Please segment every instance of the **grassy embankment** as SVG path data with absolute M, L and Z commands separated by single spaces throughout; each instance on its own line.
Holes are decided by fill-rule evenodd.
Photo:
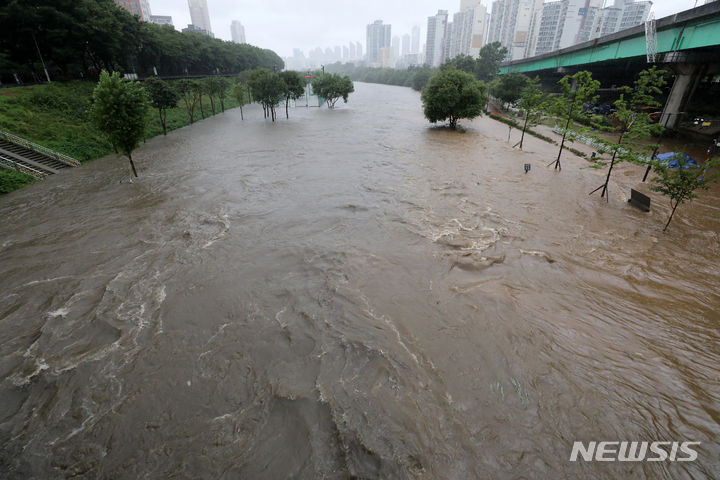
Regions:
M 102 157 L 112 152 L 112 147 L 92 124 L 89 117 L 92 95 L 96 83 L 75 81 L 67 83 L 0 89 L 0 129 L 62 153 L 83 162 Z M 22 187 L 35 181 L 34 177 L 0 167 L 0 195 Z M 167 127 L 168 131 L 180 128 L 189 124 L 189 119 L 184 105 L 181 100 L 177 107 L 168 111 L 167 118 Z M 162 129 L 156 108 L 152 109 L 148 113 L 147 139 L 162 134 Z M 239 104 L 229 92 L 225 101 L 225 109 L 234 108 Z M 210 99 L 203 96 L 203 107 L 206 117 L 212 114 Z M 202 119 L 199 103 L 195 110 L 195 122 Z M 215 103 L 216 114 L 220 112 L 220 105 L 216 98 Z

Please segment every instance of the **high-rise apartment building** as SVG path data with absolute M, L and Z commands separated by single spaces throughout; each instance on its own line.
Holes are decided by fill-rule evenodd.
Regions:
M 191 18 L 192 25 L 199 30 L 204 30 L 208 32 L 212 35 L 212 31 L 208 9 L 207 0 L 188 0 L 188 4 Z
M 366 45 L 367 51 L 367 63 L 371 65 L 374 64 L 382 64 L 381 49 L 386 47 L 391 48 L 391 25 L 387 24 L 383 24 L 382 20 L 377 20 L 374 23 L 367 25 L 367 41 Z
M 362 59 L 363 55 L 363 48 L 361 43 L 360 42 L 356 42 L 356 57 Z
M 231 37 L 233 42 L 236 43 L 242 44 L 246 43 L 245 30 L 243 25 L 238 20 L 233 20 L 231 23 Z
M 612 6 L 603 8 L 603 0 L 560 0 L 546 3 L 534 14 L 532 29 L 533 34 L 531 43 L 526 51 L 526 56 L 538 55 L 565 48 L 641 24 L 646 20 L 653 2 L 648 1 L 616 0 Z
M 401 41 L 400 37 L 396 36 L 394 36 L 391 41 L 393 56 L 396 59 L 400 57 L 400 45 Z
M 432 67 L 437 67 L 441 65 L 443 61 L 444 47 L 447 24 L 448 14 L 447 10 L 439 10 L 436 15 L 428 17 L 426 48 L 426 63 Z
M 525 57 L 528 44 L 532 42 L 531 28 L 533 23 L 533 17 L 536 11 L 542 8 L 543 0 L 497 0 L 493 2 L 488 37 L 488 42 L 500 42 L 508 51 L 507 58 L 513 60 Z
M 479 0 L 464 0 L 461 5 L 466 7 L 459 12 L 454 14 L 453 18 L 452 27 L 446 35 L 447 39 L 449 33 L 449 47 L 447 59 L 453 58 L 458 55 L 469 55 L 477 58 L 480 49 L 483 45 L 484 36 L 487 29 L 487 21 L 488 17 L 486 7 L 482 5 Z
M 624 3 L 623 10 L 619 26 L 617 31 L 627 29 L 645 22 L 649 16 L 652 5 L 651 1 L 634 1 L 629 0 Z M 616 1 L 616 5 L 621 2 Z

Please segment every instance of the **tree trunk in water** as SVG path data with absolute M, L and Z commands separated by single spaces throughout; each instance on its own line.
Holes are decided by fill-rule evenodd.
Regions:
M 166 127 L 166 111 L 164 116 L 162 110 L 159 110 L 160 114 L 160 118 L 163 130 L 163 133 L 166 137 L 167 134 Z
M 131 154 L 128 154 L 128 156 L 132 169 L 134 175 L 137 179 L 138 175 L 133 161 Z
M 215 115 L 214 100 L 214 98 L 212 97 L 210 97 L 211 104 L 212 114 Z
M 671 214 L 663 230 L 664 233 L 667 229 L 674 215 L 675 211 L 678 206 L 680 202 L 678 201 L 676 201 L 676 202 L 672 209 Z M 671 203 L 672 205 L 672 200 Z
M 222 99 L 220 99 L 221 106 L 221 110 L 224 114 L 224 100 Z
M 530 111 L 526 112 L 526 116 L 522 132 L 521 137 L 519 144 L 519 147 L 522 151 L 524 137 L 526 130 L 529 118 L 529 112 Z
M 556 159 L 554 168 L 557 169 L 562 170 L 561 164 L 560 161 L 561 155 L 569 126 L 571 119 L 570 117 L 569 117 L 566 124 L 563 135 L 557 159 Z
M 241 116 L 241 120 L 244 120 L 243 111 L 242 105 L 240 105 Z
M 616 152 L 614 152 L 608 172 L 605 183 L 604 183 L 601 194 L 601 198 L 606 196 L 606 194 L 609 181 L 616 157 Z M 608 194 L 607 199 L 609 202 L 609 196 Z
M 286 97 L 286 118 L 289 119 L 288 106 L 289 101 L 289 97 Z
M 615 160 L 616 160 L 617 150 L 615 150 L 612 157 L 611 164 L 609 168 L 608 173 L 606 177 L 605 183 L 590 193 L 591 194 L 598 190 L 602 187 L 601 198 L 605 197 L 609 183 L 609 181 L 614 164 Z M 618 145 L 620 145 L 622 141 L 623 136 L 625 132 L 622 132 L 618 140 Z M 609 201 L 609 194 L 606 198 L 607 201 Z

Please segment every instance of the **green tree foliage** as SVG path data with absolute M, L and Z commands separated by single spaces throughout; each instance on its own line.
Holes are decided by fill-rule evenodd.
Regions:
M 225 110 L 225 102 L 230 85 L 230 81 L 226 78 L 222 77 L 214 77 L 213 87 L 216 95 L 220 102 L 221 106 L 221 111 L 224 112 Z
M 477 79 L 488 83 L 499 72 L 500 64 L 504 61 L 507 54 L 507 49 L 501 46 L 500 42 L 493 42 L 482 47 L 477 58 L 466 55 L 459 55 L 445 62 L 440 69 L 454 68 L 458 70 L 473 74 Z
M 0 3 L 0 82 L 13 84 L 15 71 L 25 81 L 45 79 L 38 53 L 39 48 L 52 78 L 77 78 L 80 74 L 95 75 L 102 69 L 112 71 L 135 72 L 144 77 L 152 76 L 154 66 L 161 76 L 193 74 L 232 73 L 259 67 L 283 66 L 283 62 L 274 52 L 249 45 L 220 40 L 193 32 L 182 33 L 169 26 L 162 26 L 142 21 L 115 5 L 114 0 L 6 0 Z
M 138 82 L 125 82 L 116 71 L 111 75 L 104 70 L 93 93 L 93 106 L 91 112 L 91 116 L 98 129 L 107 136 L 109 141 L 128 157 L 134 176 L 138 176 L 132 157 L 132 151 L 136 148 L 143 137 L 149 104 L 146 92 Z
M 720 159 L 708 159 L 703 166 L 687 165 L 683 157 L 677 156 L 679 168 L 669 168 L 666 163 L 655 160 L 653 164 L 657 176 L 653 178 L 654 185 L 650 189 L 660 193 L 670 198 L 671 213 L 663 231 L 666 231 L 679 205 L 696 198 L 695 190 L 702 189 L 707 190 L 712 182 L 716 181 L 720 173 Z
M 243 106 L 249 103 L 248 86 L 246 83 L 236 83 L 232 88 L 232 93 L 238 103 L 240 109 L 241 115 L 241 120 L 244 120 Z
M 533 79 L 528 79 L 525 87 L 520 91 L 520 95 L 517 104 L 524 114 L 525 118 L 523 126 L 521 138 L 518 144 L 522 151 L 523 141 L 528 125 L 536 125 L 539 119 L 546 107 L 546 96 L 540 88 L 540 80 L 538 76 Z
M 285 92 L 285 96 L 286 118 L 289 118 L 288 105 L 290 100 L 296 100 L 304 94 L 305 86 L 305 79 L 298 71 L 283 71 L 279 74 L 284 83 L 286 88 Z
M 354 81 L 410 87 L 417 91 L 421 91 L 425 86 L 435 70 L 427 66 L 413 66 L 406 69 L 379 68 L 362 66 L 358 66 L 348 63 L 344 64 L 337 63 L 326 66 L 326 72 L 347 75 Z
M 36 181 L 34 177 L 21 172 L 4 169 L 0 169 L 0 194 L 5 194 L 20 188 Z
M 594 102 L 597 98 L 596 94 L 601 82 L 592 79 L 591 73 L 587 71 L 580 71 L 571 76 L 566 74 L 558 83 L 561 85 L 561 94 L 553 98 L 548 105 L 549 112 L 559 118 L 566 121 L 562 139 L 558 153 L 557 159 L 553 162 L 555 165 L 554 169 L 561 169 L 560 159 L 569 130 L 575 121 L 588 118 L 588 113 L 583 109 L 584 105 Z
M 179 100 L 179 95 L 168 83 L 160 79 L 153 77 L 149 77 L 144 83 L 144 87 L 148 93 L 152 107 L 158 110 L 158 112 L 164 135 L 167 135 L 166 117 L 167 119 L 167 110 L 176 107 Z
M 523 89 L 527 86 L 530 81 L 529 77 L 521 73 L 515 72 L 497 77 L 490 83 L 490 94 L 494 97 L 500 100 L 505 104 L 515 104 L 520 97 Z
M 477 59 L 465 54 L 461 54 L 449 60 L 448 60 L 440 67 L 441 69 L 454 68 L 458 70 L 466 72 L 474 75 L 477 68 Z
M 265 119 L 269 114 L 274 122 L 276 117 L 275 108 L 285 97 L 286 87 L 282 79 L 278 74 L 266 69 L 261 68 L 251 71 L 248 83 L 250 87 L 254 100 L 262 105 L 265 113 Z
M 319 96 L 325 99 L 328 107 L 332 109 L 341 97 L 346 104 L 350 93 L 354 92 L 354 86 L 352 81 L 348 75 L 343 76 L 330 73 L 318 75 L 313 77 L 312 84 L 313 91 Z
M 472 75 L 450 67 L 437 73 L 432 76 L 422 94 L 422 98 L 425 117 L 432 123 L 448 120 L 451 128 L 456 128 L 458 120 L 462 118 L 471 119 L 481 115 L 487 102 L 487 95 L 485 83 L 476 80 Z
M 615 164 L 622 161 L 630 161 L 636 163 L 644 163 L 646 154 L 654 149 L 656 145 L 642 144 L 636 141 L 641 138 L 646 138 L 660 133 L 663 127 L 651 120 L 650 115 L 651 111 L 661 106 L 657 98 L 662 92 L 661 87 L 666 84 L 664 77 L 666 72 L 653 67 L 640 73 L 633 87 L 625 86 L 619 88 L 620 98 L 614 102 L 615 110 L 613 121 L 618 133 L 617 142 L 610 142 L 599 136 L 595 135 L 595 143 L 600 146 L 600 153 L 613 153 L 604 184 L 593 191 L 602 190 L 601 197 L 610 198 L 606 194 L 612 170 Z M 598 160 L 598 164 L 604 163 Z
M 477 79 L 487 82 L 491 80 L 500 70 L 500 65 L 506 58 L 508 52 L 506 48 L 501 45 L 500 42 L 492 42 L 482 47 L 479 53 L 479 57 L 476 63 L 475 75 Z
M 194 111 L 199 99 L 197 90 L 193 81 L 187 79 L 183 79 L 176 82 L 175 85 L 176 89 L 186 108 L 190 124 L 194 123 Z

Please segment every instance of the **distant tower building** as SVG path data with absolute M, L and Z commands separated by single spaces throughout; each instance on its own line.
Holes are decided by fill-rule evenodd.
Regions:
M 410 53 L 421 53 L 420 48 L 420 35 L 421 31 L 419 26 L 413 26 L 412 31 L 411 48 Z
M 172 18 L 172 16 L 151 15 L 150 18 L 150 22 L 153 23 L 160 25 L 167 25 L 174 26 Z
M 392 47 L 393 57 L 394 58 L 396 59 L 400 57 L 400 37 L 396 36 L 394 36 L 391 43 Z
M 356 42 L 356 54 L 357 58 L 362 59 L 363 57 L 363 48 L 361 43 L 360 42 Z
M 349 51 L 348 46 L 343 45 L 342 48 L 342 60 L 345 61 L 349 60 Z
M 357 58 L 356 51 L 356 47 L 354 42 L 350 42 L 349 45 L 349 57 L 351 60 Z
M 235 43 L 243 44 L 246 43 L 245 30 L 243 25 L 238 20 L 233 20 L 230 27 L 232 40 Z
M 409 34 L 404 34 L 402 38 L 401 55 L 402 56 L 408 55 L 410 52 L 410 46 L 411 38 Z
M 443 60 L 444 46 L 448 14 L 447 10 L 439 10 L 436 15 L 428 17 L 426 48 L 426 62 L 429 66 L 434 67 L 440 66 Z
M 367 60 L 368 64 L 382 64 L 381 49 L 387 47 L 391 47 L 391 25 L 383 25 L 382 20 L 378 20 L 367 26 Z
M 204 30 L 212 34 L 212 30 L 209 16 L 209 12 L 207 4 L 207 0 L 188 0 L 188 4 L 192 23 L 196 28 Z

